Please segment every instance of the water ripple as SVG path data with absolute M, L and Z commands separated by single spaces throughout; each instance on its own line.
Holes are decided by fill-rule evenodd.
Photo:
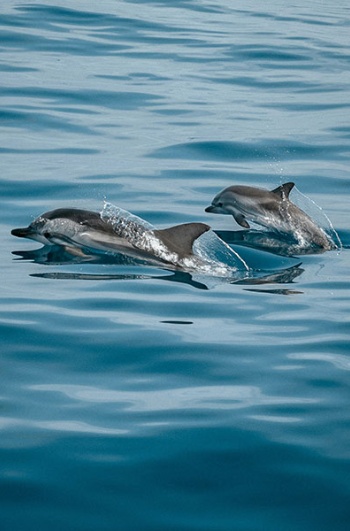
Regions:
M 265 3 L 199 0 L 130 0 L 72 3 L 43 1 L 37 2 L 3 2 L 0 28 L 2 60 L 0 153 L 2 160 L 0 225 L 1 279 L 0 329 L 2 339 L 0 445 L 2 472 L 0 480 L 1 526 L 9 530 L 87 531 L 93 529 L 135 531 L 231 530 L 236 529 L 307 531 L 347 531 L 349 526 L 349 300 L 350 235 L 349 228 L 350 96 L 349 9 L 346 2 Z M 229 216 L 210 217 L 203 211 L 217 191 L 235 183 L 265 187 L 291 181 L 326 210 L 344 245 L 342 251 L 303 257 L 301 262 L 247 248 L 244 260 L 253 260 L 258 269 L 250 283 L 219 283 L 210 290 L 204 281 L 179 271 L 171 272 L 109 259 L 87 262 L 56 249 L 36 249 L 32 242 L 14 240 L 10 232 L 46 210 L 70 206 L 98 211 L 105 198 L 162 227 L 189 222 L 208 222 L 222 235 L 234 230 Z
M 266 147 L 266 138 L 264 142 L 244 143 L 239 142 L 217 141 L 192 142 L 168 146 L 151 152 L 149 156 L 157 158 L 163 158 L 174 159 L 172 158 L 207 160 L 234 161 L 244 161 L 264 159 L 275 157 L 280 160 L 301 160 L 310 158 L 312 156 L 320 158 L 327 157 L 326 158 L 341 159 L 343 155 L 350 153 L 347 144 L 339 145 L 327 146 L 327 155 L 323 145 L 309 144 L 292 141 L 287 142 L 279 139 L 268 139 L 269 147 Z

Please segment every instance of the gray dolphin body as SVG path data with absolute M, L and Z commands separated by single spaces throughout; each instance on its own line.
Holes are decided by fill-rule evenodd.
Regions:
M 323 230 L 302 210 L 289 200 L 289 195 L 295 183 L 288 182 L 271 191 L 261 188 L 237 185 L 228 187 L 215 196 L 210 206 L 205 209 L 206 212 L 232 215 L 238 224 L 246 229 L 250 228 L 249 221 L 284 234 L 292 235 L 302 247 L 313 246 L 327 251 L 337 247 Z
M 192 247 L 195 240 L 211 228 L 207 225 L 202 223 L 191 223 L 179 225 L 166 229 L 142 230 L 140 235 L 140 228 L 135 222 L 121 223 L 117 226 L 104 221 L 99 213 L 90 211 L 70 208 L 64 208 L 47 212 L 38 217 L 27 228 L 18 228 L 11 231 L 12 235 L 35 240 L 45 245 L 60 245 L 74 254 L 82 253 L 86 249 L 109 252 L 118 252 L 137 259 L 145 259 L 152 262 L 177 265 L 182 260 L 193 255 Z

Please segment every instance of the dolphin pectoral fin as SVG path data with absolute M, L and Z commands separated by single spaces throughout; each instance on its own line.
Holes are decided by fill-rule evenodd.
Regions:
M 169 250 L 177 253 L 181 257 L 183 257 L 192 254 L 192 249 L 194 241 L 204 233 L 210 230 L 210 226 L 203 223 L 187 223 L 164 229 L 158 229 L 153 231 L 156 237 L 160 239 L 165 244 Z
M 243 214 L 239 213 L 237 214 L 232 214 L 237 223 L 244 228 L 249 229 L 250 227 L 250 226 Z
M 285 183 L 271 191 L 271 193 L 273 193 L 277 195 L 282 199 L 288 199 L 291 191 L 295 185 L 295 183 L 291 182 L 287 182 L 289 183 Z

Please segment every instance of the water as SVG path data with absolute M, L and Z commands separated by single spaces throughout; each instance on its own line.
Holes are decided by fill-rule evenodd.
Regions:
M 134 530 L 296 531 L 348 530 L 350 514 L 349 389 L 349 157 L 350 140 L 349 3 L 271 1 L 266 5 L 249 1 L 111 1 L 67 3 L 59 0 L 24 2 L 5 0 L 1 6 L 1 246 L 2 264 L 1 315 L 0 513 L 2 530 Z M 143 264 L 87 261 L 60 256 L 37 256 L 38 244 L 13 238 L 10 229 L 26 225 L 44 211 L 65 206 L 101 211 L 105 199 L 161 228 L 188 222 L 206 222 L 219 231 L 238 229 L 230 218 L 203 212 L 219 190 L 234 183 L 272 188 L 290 180 L 325 211 L 342 240 L 344 249 L 296 259 L 245 249 L 243 259 L 253 259 L 265 282 L 206 285 L 202 280 Z M 274 275 L 292 267 L 292 273 Z

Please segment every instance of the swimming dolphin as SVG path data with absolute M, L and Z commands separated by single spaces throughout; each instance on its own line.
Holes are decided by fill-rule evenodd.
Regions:
M 12 235 L 35 240 L 45 245 L 60 245 L 73 254 L 83 253 L 83 249 L 121 253 L 134 258 L 176 265 L 188 257 L 193 256 L 193 242 L 211 228 L 207 225 L 202 223 L 189 223 L 175 226 L 165 229 L 148 230 L 134 222 L 126 223 L 124 219 L 120 224 L 111 224 L 101 218 L 101 214 L 91 211 L 69 208 L 60 208 L 43 214 L 37 218 L 27 228 L 18 228 L 11 231 Z M 131 215 L 135 219 L 139 219 Z
M 237 185 L 228 187 L 215 196 L 210 206 L 205 209 L 206 212 L 232 215 L 238 224 L 247 229 L 251 228 L 247 220 L 277 232 L 293 236 L 302 247 L 314 246 L 325 251 L 337 248 L 323 229 L 319 227 L 306 213 L 289 200 L 289 194 L 294 186 L 294 182 L 287 182 L 271 191 L 261 188 Z

